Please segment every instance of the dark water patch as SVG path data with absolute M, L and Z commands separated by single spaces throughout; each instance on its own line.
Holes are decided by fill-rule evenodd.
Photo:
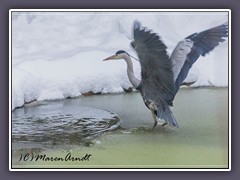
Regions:
M 23 150 L 20 146 L 26 147 L 26 144 L 31 145 L 31 147 L 26 149 L 32 149 L 38 147 L 43 148 L 41 149 L 59 147 L 63 148 L 73 145 L 84 146 L 89 146 L 93 143 L 93 139 L 100 135 L 104 132 L 109 131 L 116 129 L 120 126 L 120 120 L 116 114 L 111 112 L 100 109 L 90 107 L 82 106 L 78 106 L 76 107 L 72 106 L 59 107 L 57 104 L 55 107 L 53 102 L 48 105 L 44 106 L 29 107 L 25 108 L 17 109 L 12 113 L 12 150 Z

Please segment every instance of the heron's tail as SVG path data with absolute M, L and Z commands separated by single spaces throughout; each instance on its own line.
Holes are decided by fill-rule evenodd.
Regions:
M 177 128 L 179 127 L 177 121 L 174 116 L 168 105 L 164 106 L 160 107 L 162 108 L 159 107 L 157 111 L 157 118 L 164 120 L 166 123 L 171 125 Z

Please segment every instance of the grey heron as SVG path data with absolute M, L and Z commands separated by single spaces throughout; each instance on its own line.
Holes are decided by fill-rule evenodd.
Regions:
M 165 120 L 164 124 L 168 124 L 174 127 L 179 127 L 179 126 L 170 108 L 173 104 L 173 100 L 181 85 L 187 76 L 189 71 L 192 66 L 200 56 L 204 56 L 211 51 L 228 37 L 228 23 L 203 31 L 199 33 L 194 33 L 184 39 L 177 44 L 170 56 L 169 57 L 166 50 L 167 48 L 165 44 L 164 44 L 159 35 L 144 27 L 139 23 L 141 22 L 135 20 L 133 26 L 133 40 L 130 44 L 136 52 L 138 56 L 141 67 L 141 80 L 137 79 L 134 74 L 133 65 L 131 58 L 133 56 L 122 50 L 117 51 L 115 54 L 103 60 L 105 61 L 110 60 L 124 59 L 127 64 L 127 75 L 133 87 L 140 91 L 144 102 L 147 107 L 151 111 L 154 121 L 153 129 L 157 125 L 158 119 Z

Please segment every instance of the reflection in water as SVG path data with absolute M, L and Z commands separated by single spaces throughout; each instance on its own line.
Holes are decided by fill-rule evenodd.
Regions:
M 72 145 L 90 146 L 92 143 L 92 139 L 97 136 L 106 131 L 112 130 L 118 128 L 120 124 L 120 120 L 114 113 L 107 111 L 90 107 L 78 106 L 76 111 L 72 108 L 66 108 L 57 110 L 51 106 L 49 106 L 49 109 L 45 111 L 40 107 L 38 112 L 35 107 L 35 114 L 30 111 L 21 112 L 20 108 L 14 111 L 12 117 L 12 149 L 17 155 L 21 151 L 30 151 L 40 147 L 40 149 L 46 148 L 50 148 L 60 146 L 62 147 Z

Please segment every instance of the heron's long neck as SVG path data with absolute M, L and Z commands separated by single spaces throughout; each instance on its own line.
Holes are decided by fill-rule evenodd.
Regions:
M 132 61 L 129 56 L 127 56 L 123 59 L 126 61 L 127 65 L 127 74 L 129 79 L 131 83 L 134 87 L 135 88 L 137 88 L 139 86 L 140 82 L 140 80 L 135 77 L 133 69 L 133 65 Z

